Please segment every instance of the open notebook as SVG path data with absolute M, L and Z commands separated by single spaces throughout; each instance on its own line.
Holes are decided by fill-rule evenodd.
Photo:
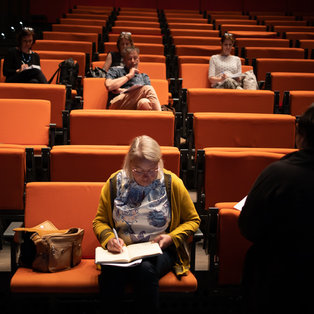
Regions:
M 128 266 L 132 266 L 141 262 L 140 259 L 147 257 L 155 256 L 163 253 L 158 243 L 150 242 L 144 242 L 142 243 L 137 243 L 128 245 L 123 247 L 123 251 L 120 253 L 112 253 L 105 249 L 101 247 L 97 247 L 95 253 L 95 263 L 98 264 L 105 265 Z

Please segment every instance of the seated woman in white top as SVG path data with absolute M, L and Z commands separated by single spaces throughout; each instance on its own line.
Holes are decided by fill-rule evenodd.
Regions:
M 215 55 L 211 56 L 209 64 L 209 80 L 211 84 L 211 87 L 217 88 L 242 89 L 240 85 L 241 68 L 241 62 L 240 58 L 231 54 L 232 48 L 235 42 L 233 35 L 229 33 L 225 33 L 221 39 L 222 46 L 222 50 L 220 54 Z

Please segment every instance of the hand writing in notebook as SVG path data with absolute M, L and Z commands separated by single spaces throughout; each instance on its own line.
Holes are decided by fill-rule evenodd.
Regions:
M 115 238 L 110 239 L 107 244 L 107 250 L 113 253 L 121 253 L 122 249 L 122 248 L 125 244 L 123 240 L 124 239 L 118 238 L 118 236 L 115 229 L 113 229 L 115 236 Z
M 173 241 L 170 235 L 164 234 L 162 234 L 158 236 L 152 241 L 158 243 L 161 249 L 164 249 L 171 245 L 173 242 Z

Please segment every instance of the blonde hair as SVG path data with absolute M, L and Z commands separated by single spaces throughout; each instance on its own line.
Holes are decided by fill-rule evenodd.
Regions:
M 129 178 L 133 178 L 131 166 L 132 162 L 137 159 L 146 159 L 146 160 L 158 163 L 159 168 L 163 170 L 163 163 L 162 156 L 159 144 L 152 138 L 146 135 L 142 135 L 134 138 L 131 144 L 128 152 L 124 160 L 123 169 L 126 173 Z

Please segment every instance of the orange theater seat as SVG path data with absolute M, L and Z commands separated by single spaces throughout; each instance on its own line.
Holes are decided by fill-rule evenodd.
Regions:
M 34 148 L 36 154 L 40 153 L 41 148 L 51 145 L 49 136 L 50 112 L 50 100 L 28 99 L 0 99 L 0 142 L 4 144 L 16 144 Z
M 302 115 L 305 110 L 314 102 L 314 91 L 307 91 L 301 90 L 303 91 L 288 91 L 284 93 L 283 104 L 283 111 L 294 116 Z

